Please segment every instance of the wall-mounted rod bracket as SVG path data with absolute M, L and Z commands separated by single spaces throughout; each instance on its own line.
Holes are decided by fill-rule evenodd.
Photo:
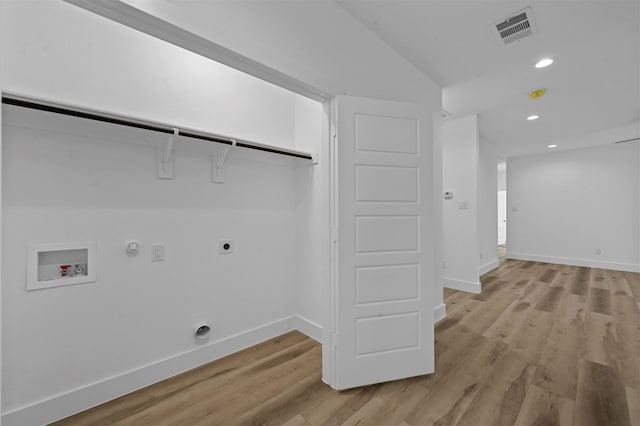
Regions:
M 217 149 L 216 153 L 212 157 L 212 183 L 225 183 L 225 173 L 224 166 L 228 155 L 231 148 L 236 146 L 236 140 L 230 140 L 231 144 L 222 146 Z
M 174 175 L 173 144 L 175 137 L 179 135 L 179 129 L 173 127 L 173 134 L 171 134 L 160 149 L 158 149 L 157 174 L 159 179 L 173 179 Z

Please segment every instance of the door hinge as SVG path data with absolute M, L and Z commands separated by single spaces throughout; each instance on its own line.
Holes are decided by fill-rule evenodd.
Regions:
M 335 349 L 338 345 L 338 334 L 336 333 L 332 333 L 331 336 L 331 347 Z
M 338 229 L 336 228 L 331 228 L 331 239 L 332 243 L 336 244 L 338 241 Z

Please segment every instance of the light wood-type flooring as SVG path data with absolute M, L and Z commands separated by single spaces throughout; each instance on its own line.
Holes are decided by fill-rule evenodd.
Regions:
M 147 425 L 266 424 L 274 425 L 341 424 L 381 425 L 640 425 L 640 319 L 639 314 L 640 274 L 503 259 L 499 268 L 482 277 L 483 293 L 475 295 L 464 292 L 445 290 L 447 317 L 436 324 L 436 374 L 337 392 L 321 382 L 321 345 L 297 332 L 292 332 L 133 393 L 61 421 L 58 425 L 127 424 Z

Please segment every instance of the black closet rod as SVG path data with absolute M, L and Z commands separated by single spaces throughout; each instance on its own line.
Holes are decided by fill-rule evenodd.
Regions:
M 615 142 L 615 144 L 624 143 L 629 142 L 636 141 L 640 140 L 640 138 L 630 138 L 632 139 L 628 139 Z
M 44 111 L 103 122 L 137 128 L 152 131 L 170 134 L 174 133 L 174 127 L 165 127 L 155 124 L 151 124 L 140 121 L 129 120 L 125 118 L 72 109 L 65 107 L 37 102 L 33 100 L 28 100 L 22 99 L 8 95 L 2 95 L 2 102 L 4 104 Z M 279 154 L 303 159 L 312 160 L 312 155 L 304 153 L 300 153 L 262 145 L 254 144 L 247 142 L 235 141 L 235 146 Z M 234 140 L 230 139 L 193 132 L 186 130 L 179 130 L 179 135 L 192 138 L 230 145 L 234 145 Z

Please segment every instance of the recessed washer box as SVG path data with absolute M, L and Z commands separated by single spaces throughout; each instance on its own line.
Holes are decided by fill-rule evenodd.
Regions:
M 73 243 L 32 244 L 28 246 L 27 275 L 27 291 L 43 289 L 61 286 L 96 282 L 96 242 L 80 242 Z

